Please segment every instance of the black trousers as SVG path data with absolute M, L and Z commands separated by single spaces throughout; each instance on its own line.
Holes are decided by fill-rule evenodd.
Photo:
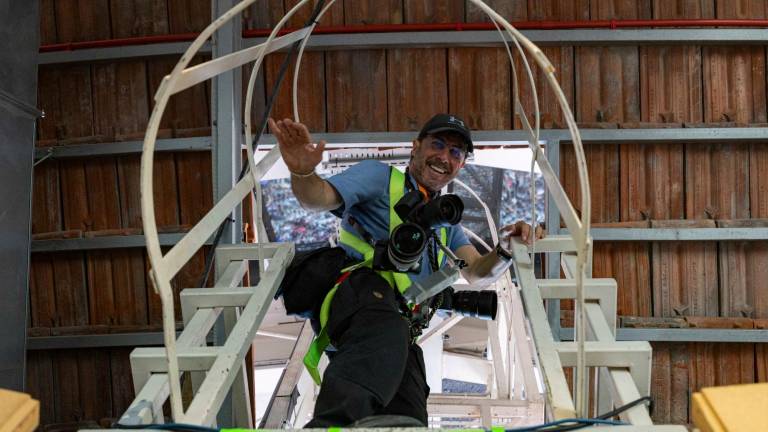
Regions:
M 430 390 L 426 383 L 423 355 L 419 346 L 410 343 L 409 326 L 407 320 L 400 315 L 394 291 L 385 280 L 369 269 L 364 268 L 355 271 L 339 286 L 331 305 L 327 330 L 332 343 L 338 350 L 333 356 L 324 374 L 321 389 L 315 406 L 314 417 L 305 427 L 317 427 L 345 426 L 368 416 L 382 414 L 410 416 L 427 425 L 426 400 Z

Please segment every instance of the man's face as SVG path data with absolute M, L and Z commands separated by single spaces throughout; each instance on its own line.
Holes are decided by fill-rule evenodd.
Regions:
M 466 154 L 463 143 L 460 138 L 449 135 L 436 136 L 428 135 L 421 140 L 414 140 L 409 168 L 409 172 L 419 183 L 432 192 L 439 191 L 452 180 L 456 177 L 459 171 L 465 165 Z

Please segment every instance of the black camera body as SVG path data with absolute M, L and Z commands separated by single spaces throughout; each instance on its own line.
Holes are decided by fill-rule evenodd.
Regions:
M 435 229 L 446 226 L 454 225 L 460 223 L 464 207 L 463 202 L 457 195 L 449 194 L 439 196 L 425 203 L 423 193 L 416 189 L 407 193 L 395 204 L 394 209 L 403 222 L 394 229 L 387 240 L 377 242 L 374 249 L 373 269 L 378 270 L 391 270 L 401 272 L 419 272 L 421 263 L 421 257 L 426 246 Z
M 394 210 L 404 223 L 394 229 L 387 240 L 377 242 L 374 247 L 373 269 L 403 272 L 420 272 L 422 254 L 435 230 L 441 227 L 458 224 L 461 220 L 464 208 L 463 202 L 457 195 L 449 194 L 439 196 L 425 203 L 423 194 L 418 189 L 405 194 L 394 206 Z M 455 291 L 449 286 L 434 298 L 440 300 L 435 308 L 449 310 L 462 315 L 488 320 L 495 319 L 497 308 L 497 297 L 495 291 Z

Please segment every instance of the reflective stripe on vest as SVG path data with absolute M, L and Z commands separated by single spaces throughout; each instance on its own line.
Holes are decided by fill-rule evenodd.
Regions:
M 341 282 L 346 277 L 342 277 L 326 295 L 321 306 L 319 320 L 320 320 L 321 330 L 310 346 L 307 353 L 303 359 L 304 364 L 313 380 L 318 385 L 322 384 L 318 368 L 320 359 L 325 349 L 330 343 L 326 328 L 332 300 Z M 363 261 L 341 271 L 343 275 L 358 268 L 366 266 L 370 267 L 373 261 L 374 249 L 370 244 L 347 230 L 340 228 L 339 242 L 354 250 L 363 256 Z M 405 175 L 393 166 L 390 170 L 389 191 L 389 233 L 391 234 L 395 227 L 403 223 L 397 214 L 394 209 L 395 204 L 403 197 L 405 185 Z M 411 285 L 411 281 L 407 274 L 389 271 L 378 271 L 377 273 L 385 279 L 392 288 L 396 287 L 401 294 Z M 440 242 L 445 246 L 447 241 L 447 229 L 443 226 L 440 230 Z M 437 263 L 441 265 L 444 257 L 444 253 L 441 248 L 438 252 Z

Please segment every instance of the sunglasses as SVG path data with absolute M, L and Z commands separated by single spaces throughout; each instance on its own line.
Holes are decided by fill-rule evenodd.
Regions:
M 450 157 L 455 160 L 459 161 L 463 160 L 466 155 L 466 151 L 458 147 L 450 145 L 444 141 L 438 138 L 433 138 L 431 142 L 431 146 L 433 150 L 438 151 L 442 151 L 448 148 Z

